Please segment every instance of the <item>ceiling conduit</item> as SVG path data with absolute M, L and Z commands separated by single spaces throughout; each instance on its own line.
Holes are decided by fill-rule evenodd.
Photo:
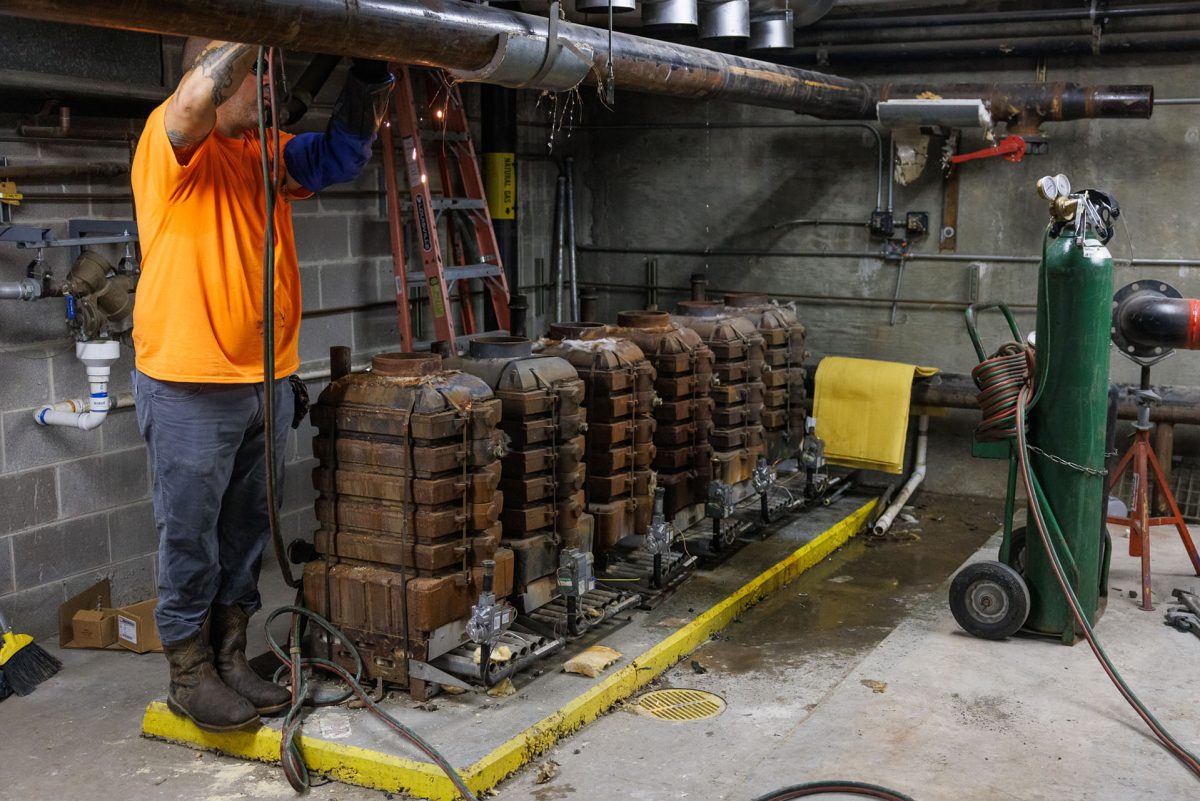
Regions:
M 418 0 L 379 0 L 369 3 L 348 3 L 343 0 L 274 0 L 270 3 L 241 0 L 155 0 L 3 0 L 0 15 L 173 35 L 193 35 L 303 50 L 382 59 L 450 70 L 460 78 L 517 87 L 557 90 L 604 75 L 609 52 L 608 31 L 559 20 L 552 42 L 547 18 L 455 0 L 441 0 L 435 8 Z M 796 111 L 824 119 L 873 120 L 879 93 L 863 81 L 617 32 L 612 35 L 611 59 L 620 89 L 695 99 L 714 99 Z M 1097 93 L 1094 87 L 1074 87 L 1088 102 L 1032 110 L 1044 119 L 1060 120 L 1096 117 L 1149 117 L 1152 105 L 1152 87 L 1128 86 Z M 1045 96 L 1027 98 L 1019 85 L 995 93 L 1010 103 L 1005 116 Z M 954 96 L 932 84 L 923 91 Z M 700 10 L 702 28 L 708 2 Z

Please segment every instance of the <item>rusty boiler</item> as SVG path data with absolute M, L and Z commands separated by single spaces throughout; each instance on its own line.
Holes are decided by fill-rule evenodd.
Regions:
M 762 294 L 725 292 L 724 300 L 727 310 L 746 317 L 756 325 L 764 340 L 764 366 L 762 380 L 764 387 L 764 408 L 762 420 L 766 436 L 767 457 L 772 462 L 794 456 L 800 451 L 804 438 L 807 413 L 804 402 L 806 398 L 804 361 L 807 357 L 805 326 L 798 321 L 795 304 L 781 304 Z
M 482 589 L 484 560 L 495 560 L 494 592 L 500 599 L 510 594 L 513 584 L 514 553 L 501 545 L 502 471 L 503 436 L 497 427 L 502 415 L 502 403 L 485 380 L 443 367 L 441 357 L 427 353 L 393 353 L 374 356 L 371 371 L 346 375 L 330 383 L 313 406 L 314 454 L 320 460 L 313 473 L 319 527 L 314 539 L 318 557 L 304 566 L 305 605 L 330 619 L 358 645 L 368 676 L 407 686 L 420 698 L 425 684 L 408 676 L 408 659 L 427 661 L 466 641 L 465 622 Z M 334 659 L 352 669 L 349 656 L 334 649 Z
M 566 322 L 552 324 L 549 336 L 540 342 L 540 354 L 562 358 L 573 366 L 584 385 L 583 404 L 588 419 L 585 446 L 587 468 L 586 497 L 587 512 L 594 518 L 594 553 L 598 564 L 604 565 L 609 551 L 624 538 L 645 533 L 653 511 L 654 474 L 651 467 L 655 456 L 653 407 L 654 401 L 654 369 L 636 344 L 629 340 L 611 336 L 609 326 L 599 323 Z
M 679 512 L 704 503 L 708 484 L 713 475 L 711 436 L 714 404 L 709 393 L 713 378 L 713 353 L 695 331 L 673 322 L 666 311 L 624 311 L 619 313 L 615 334 L 633 340 L 655 368 L 654 389 L 660 401 L 653 412 L 657 423 L 654 440 L 656 448 L 654 465 L 658 484 L 665 489 L 664 512 L 668 519 L 674 518 Z
M 695 332 L 713 354 L 713 379 L 708 395 L 713 401 L 711 443 L 713 450 L 713 480 L 734 486 L 750 480 L 759 457 L 765 455 L 765 434 L 762 422 L 765 388 L 762 382 L 764 363 L 764 339 L 753 321 L 726 308 L 723 303 L 708 301 L 685 301 L 680 303 L 673 321 Z
M 472 339 L 467 355 L 446 360 L 446 366 L 480 378 L 491 387 L 502 408 L 499 426 L 508 440 L 507 453 L 502 459 L 500 486 L 505 499 L 501 519 L 504 545 L 515 553 L 514 593 L 520 607 L 527 613 L 551 601 L 557 594 L 556 575 L 561 547 L 592 551 L 593 517 L 584 511 L 586 474 L 585 449 L 586 412 L 582 406 L 586 387 L 570 361 L 553 355 L 533 353 L 533 341 L 522 337 L 490 335 Z

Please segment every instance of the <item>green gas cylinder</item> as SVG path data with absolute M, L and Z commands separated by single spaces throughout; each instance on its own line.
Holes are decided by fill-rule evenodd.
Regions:
M 1033 469 L 1060 536 L 1053 535 L 1088 621 L 1094 622 L 1101 613 L 1107 561 L 1105 438 L 1108 404 L 1110 331 L 1113 278 L 1112 258 L 1107 248 L 1095 239 L 1066 234 L 1054 237 L 1048 227 L 1040 266 L 1036 336 L 1035 402 L 1029 414 L 1029 439 Z M 1024 573 L 1031 596 L 1031 610 L 1024 628 L 1073 642 L 1077 634 L 1069 606 L 1055 579 L 1050 558 L 1035 531 L 1028 530 Z

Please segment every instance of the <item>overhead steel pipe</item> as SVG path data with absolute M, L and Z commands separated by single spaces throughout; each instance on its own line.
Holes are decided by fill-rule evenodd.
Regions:
M 267 3 L 244 0 L 154 0 L 4 0 L 0 14 L 67 23 L 136 30 L 169 35 L 196 35 L 304 50 L 383 59 L 456 71 L 462 79 L 532 88 L 563 89 L 604 74 L 608 56 L 608 32 L 602 29 L 557 20 L 555 42 L 549 42 L 549 19 L 456 0 L 429 5 L 415 0 L 380 0 L 350 3 L 339 0 L 277 0 Z M 875 96 L 870 86 L 860 81 L 617 32 L 612 35 L 612 60 L 618 88 L 696 99 L 717 99 L 787 109 L 829 119 L 867 119 L 873 116 Z
M 967 83 L 936 86 L 928 83 L 886 84 L 879 90 L 880 101 L 903 98 L 932 97 L 944 99 L 966 98 L 983 100 L 989 109 L 994 123 L 1006 122 L 1010 134 L 1036 134 L 1042 122 L 1055 122 L 1094 118 L 1123 118 L 1148 119 L 1153 111 L 1154 88 L 1150 85 L 1123 85 L 1089 86 L 1066 82 L 1022 84 L 985 84 Z
M 447 70 L 458 79 L 513 87 L 561 91 L 606 75 L 610 49 L 607 30 L 458 0 L 441 0 L 433 6 L 419 0 L 270 0 L 204 0 L 3 0 L 0 15 L 176 35 L 194 35 L 312 51 L 382 59 Z M 1042 122 L 1098 117 L 1149 117 L 1154 93 L 1148 86 L 1086 87 L 1070 84 L 918 86 L 892 84 L 879 93 L 865 82 L 614 31 L 611 38 L 611 59 L 616 82 L 621 89 L 693 99 L 712 99 L 792 110 L 825 119 L 874 120 L 877 100 L 929 93 L 943 97 L 978 97 L 989 103 L 994 118 L 1028 132 Z M 749 7 L 749 0 L 701 0 L 701 35 L 705 36 L 705 13 L 715 7 Z

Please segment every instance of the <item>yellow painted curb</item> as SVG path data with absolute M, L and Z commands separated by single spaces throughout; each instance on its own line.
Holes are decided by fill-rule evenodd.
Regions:
M 615 703 L 628 697 L 691 652 L 749 608 L 787 584 L 833 552 L 856 534 L 876 502 L 871 501 L 828 529 L 608 677 L 545 718 L 515 736 L 460 773 L 469 787 L 477 793 L 489 790 L 561 739 L 600 716 Z M 400 791 L 432 801 L 455 801 L 459 796 L 451 781 L 433 764 L 302 735 L 301 749 L 309 769 L 347 783 L 395 792 Z M 156 701 L 147 706 L 142 734 L 259 761 L 279 762 L 280 731 L 265 727 L 253 732 L 215 734 L 203 732 L 190 722 L 171 713 L 164 703 Z

